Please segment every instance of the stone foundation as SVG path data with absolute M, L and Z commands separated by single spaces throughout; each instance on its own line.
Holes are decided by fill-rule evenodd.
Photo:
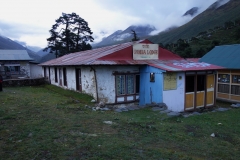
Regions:
M 2 87 L 6 87 L 21 86 L 36 86 L 41 85 L 46 83 L 44 79 L 45 78 L 37 78 L 33 79 L 29 78 L 24 78 L 26 79 L 15 79 L 3 80 L 2 85 L 4 86 Z

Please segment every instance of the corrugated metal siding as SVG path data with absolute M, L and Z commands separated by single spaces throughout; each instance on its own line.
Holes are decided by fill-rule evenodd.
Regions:
M 32 58 L 30 58 L 26 50 L 0 50 L 0 60 L 32 60 Z
M 210 51 L 200 59 L 200 62 L 204 62 L 220 66 L 230 69 L 240 69 L 240 44 L 235 44 L 233 45 L 229 45 L 217 46 Z

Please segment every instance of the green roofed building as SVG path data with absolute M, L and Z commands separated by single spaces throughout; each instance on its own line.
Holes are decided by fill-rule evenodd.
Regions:
M 223 70 L 218 70 L 217 77 L 217 92 L 216 97 L 217 99 L 226 100 L 232 102 L 240 102 L 240 44 L 232 44 L 234 45 L 229 45 L 217 46 L 210 51 L 199 60 L 200 62 L 204 62 L 224 67 L 224 68 L 227 68 Z

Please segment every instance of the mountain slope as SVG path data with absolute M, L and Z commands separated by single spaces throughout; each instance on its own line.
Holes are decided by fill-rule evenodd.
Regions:
M 35 62 L 38 62 L 39 61 L 41 57 L 31 50 L 30 50 L 26 48 L 14 41 L 13 41 L 10 39 L 6 37 L 2 36 L 0 36 L 0 49 L 18 50 L 27 50 L 28 53 L 31 58 L 34 59 Z
M 192 8 L 186 12 L 183 16 L 192 16 L 196 15 L 199 9 L 198 7 L 194 7 Z
M 94 48 L 99 47 L 115 44 L 124 42 L 129 41 L 131 41 L 133 37 L 133 32 L 131 31 L 135 31 L 135 34 L 136 32 L 138 38 L 144 38 L 148 36 L 153 31 L 157 29 L 153 26 L 149 25 L 141 25 L 135 26 L 137 25 L 133 25 L 131 26 L 130 26 L 126 29 L 124 31 L 120 30 L 117 31 L 107 37 L 103 38 L 104 39 L 100 42 L 92 45 Z
M 198 33 L 211 29 L 218 26 L 222 26 L 225 22 L 230 21 L 234 21 L 239 18 L 240 18 L 240 1 L 238 0 L 232 0 L 227 3 L 217 8 L 211 6 L 206 10 L 194 18 L 189 22 L 186 24 L 182 26 L 167 32 L 163 32 L 158 34 L 158 35 L 150 37 L 149 40 L 153 41 L 155 43 L 162 43 L 164 44 L 176 42 L 179 39 L 188 39 L 194 36 L 197 36 Z

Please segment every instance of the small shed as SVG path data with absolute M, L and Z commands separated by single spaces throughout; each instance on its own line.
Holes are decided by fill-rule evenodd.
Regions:
M 232 45 L 227 45 L 217 46 L 210 51 L 200 59 L 200 62 L 204 62 L 224 67 L 224 68 L 227 68 L 223 70 L 218 70 L 217 75 L 217 92 L 216 96 L 218 100 L 219 99 L 232 102 L 240 102 L 240 44 L 234 44 Z
M 179 112 L 187 110 L 193 110 L 199 107 L 205 107 L 215 105 L 215 74 L 217 69 L 222 69 L 222 67 L 206 63 L 188 61 L 173 53 L 147 40 L 141 40 L 136 42 L 130 42 L 91 50 L 68 54 L 53 60 L 48 61 L 40 64 L 43 68 L 43 75 L 49 79 L 51 84 L 72 90 L 89 94 L 93 96 L 97 102 L 103 101 L 104 103 L 118 106 L 136 103 L 140 105 L 163 103 L 167 105 L 170 110 Z
M 30 77 L 30 68 L 29 61 L 30 61 L 33 59 L 29 57 L 29 55 L 26 50 L 0 50 L 0 73 L 3 77 L 4 79 L 7 78 L 27 77 Z

